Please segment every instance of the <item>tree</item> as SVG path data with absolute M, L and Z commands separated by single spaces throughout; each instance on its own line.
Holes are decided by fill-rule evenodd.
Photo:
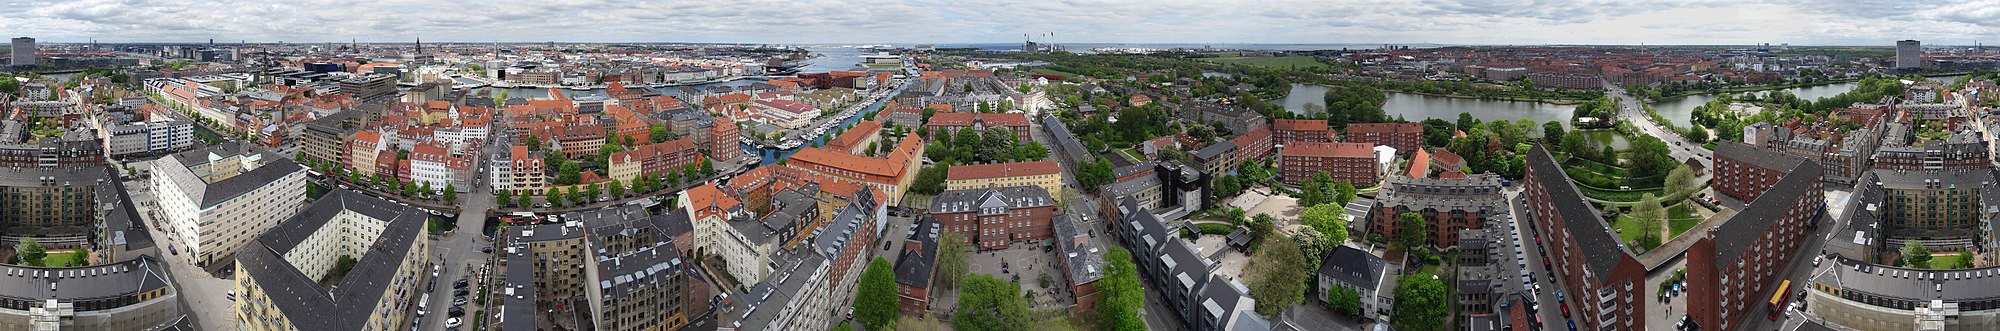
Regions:
M 556 181 L 558 185 L 574 185 L 581 181 L 581 171 L 580 166 L 575 162 L 566 161 L 561 164 L 559 174 Z M 552 153 L 556 155 L 561 153 Z
M 524 144 L 532 151 L 540 151 L 543 147 L 538 136 L 532 135 L 528 135 L 524 140 Z
M 667 171 L 666 177 L 664 183 L 670 183 L 670 185 L 676 185 L 680 183 L 681 179 L 681 173 L 676 171 Z
M 1327 302 L 1329 307 L 1336 312 L 1342 313 L 1354 317 L 1362 317 L 1359 293 L 1351 288 L 1337 286 L 1327 292 Z
M 453 202 L 457 201 L 457 195 L 456 191 L 455 184 L 447 184 L 446 188 L 442 191 L 442 197 L 444 201 Z
M 1644 193 L 1640 202 L 1633 207 L 1632 212 L 1628 214 L 1632 221 L 1637 222 L 1637 229 L 1642 232 L 1638 238 L 1639 246 L 1648 249 L 1659 246 L 1662 237 L 1660 233 L 1662 229 L 1662 223 L 1667 215 L 1666 211 L 1658 197 L 1651 193 Z
M 936 265 L 937 281 L 948 286 L 957 286 L 969 271 L 969 257 L 971 250 L 969 241 L 962 235 L 955 231 L 945 230 L 939 236 L 937 250 L 938 255 Z
M 1096 285 L 1099 295 L 1097 309 L 1103 329 L 1117 331 L 1144 331 L 1147 327 L 1137 314 L 1143 308 L 1145 294 L 1137 275 L 1137 266 L 1132 261 L 1130 252 L 1121 247 L 1112 246 L 1105 255 L 1106 260 L 1105 275 Z
M 871 261 L 860 278 L 854 304 L 855 319 L 867 330 L 883 330 L 899 315 L 900 308 L 894 271 L 889 262 L 883 258 L 878 256 Z
M 1551 121 L 1543 124 L 1543 141 L 1551 143 L 1562 141 L 1565 135 L 1564 127 L 1560 121 Z
M 649 129 L 649 140 L 653 143 L 663 142 L 668 140 L 672 133 L 668 128 L 666 124 L 662 123 L 652 125 Z
M 1907 265 L 1916 268 L 1929 268 L 1931 257 L 1931 251 L 1920 243 L 1913 240 L 1911 241 L 1906 241 L 1904 246 L 1901 251 L 1902 258 Z
M 961 290 L 957 310 L 952 321 L 954 328 L 958 330 L 974 331 L 997 330 L 1017 330 L 1033 322 L 1018 286 L 1007 281 L 984 274 L 973 274 L 964 280 Z
M 524 193 L 516 196 L 516 206 L 524 208 L 532 207 L 532 195 Z
M 45 248 L 34 239 L 23 237 L 15 248 L 15 254 L 20 260 L 20 264 L 30 266 L 44 266 L 43 261 L 47 254 Z
M 1674 194 L 1686 192 L 1691 192 L 1697 189 L 1699 184 L 1690 167 L 1682 163 L 1669 172 L 1664 183 L 1668 194 Z
M 625 186 L 621 181 L 616 179 L 612 179 L 609 183 L 608 188 L 611 196 L 618 197 L 623 197 L 626 191 Z
M 704 176 L 712 175 L 716 173 L 715 168 L 711 160 L 704 158 L 699 163 L 697 167 L 698 171 Z
M 1447 307 L 1455 304 L 1446 298 L 1446 290 L 1444 282 L 1435 276 L 1427 273 L 1418 273 L 1399 277 L 1394 291 L 1396 300 L 1395 309 L 1391 311 L 1390 321 L 1393 329 L 1412 331 L 1429 331 L 1444 330 Z
M 1309 207 L 1302 211 L 1299 217 L 1302 224 L 1318 230 L 1317 234 L 1328 242 L 1337 244 L 1346 242 L 1348 234 L 1345 228 L 1347 223 L 1342 217 L 1346 213 L 1344 205 L 1330 203 L 1326 203 Z
M 1428 222 L 1421 214 L 1414 212 L 1406 212 L 1399 215 L 1397 238 L 1396 243 L 1406 249 L 1423 246 L 1427 238 L 1427 230 Z
M 71 259 L 69 262 L 68 266 L 77 267 L 89 265 L 89 258 L 90 252 L 85 246 L 78 246 L 72 254 L 70 255 Z M 1970 266 L 1969 257 L 1966 260 L 1966 265 Z M 1961 256 L 1970 256 L 1966 254 L 1961 254 Z
M 1250 294 L 1257 301 L 1255 309 L 1258 313 L 1267 316 L 1273 316 L 1303 299 L 1306 288 L 1307 262 L 1296 241 L 1276 237 L 1266 237 L 1255 254 L 1246 270 Z
M 911 185 L 910 190 L 915 193 L 929 195 L 935 195 L 941 193 L 944 189 L 944 184 L 948 174 L 945 165 L 938 165 L 926 166 L 920 169 L 915 180 Z
M 1480 125 L 1479 120 L 1474 117 L 1468 112 L 1461 112 L 1458 116 L 1454 126 L 1457 130 L 1469 132 Z
M 1095 188 L 1109 183 L 1115 179 L 1109 161 L 1101 157 L 1094 162 L 1090 162 L 1083 165 L 1076 175 L 1078 182 L 1088 188 Z
M 1048 149 L 1038 142 L 1032 141 L 1016 144 L 1013 159 L 1018 162 L 1033 161 L 1046 159 L 1049 155 Z
M 502 206 L 508 205 L 513 202 L 512 194 L 511 190 L 500 190 L 495 193 L 495 203 Z
M 1964 251 L 1954 256 L 1954 264 L 1953 268 L 1958 269 L 1968 269 L 1974 267 L 1974 259 L 1973 257 L 1974 253 L 1970 251 Z
M 430 193 L 438 193 L 433 188 L 430 182 L 426 181 L 421 183 L 418 187 L 420 188 L 420 192 L 429 194 Z
M 559 188 L 549 188 L 543 197 L 553 206 L 559 207 L 563 205 L 564 195 Z
M 1334 184 L 1333 189 L 1335 193 L 1332 197 L 1332 202 L 1341 206 L 1344 206 L 1355 198 L 1357 194 L 1357 190 L 1351 182 L 1347 181 L 1342 181 Z
M 592 198 L 584 196 L 584 192 L 580 190 L 575 186 L 571 186 L 567 189 L 568 199 L 579 206 L 587 204 L 593 200 Z

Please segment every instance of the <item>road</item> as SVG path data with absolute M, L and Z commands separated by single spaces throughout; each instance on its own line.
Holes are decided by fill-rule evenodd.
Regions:
M 169 273 L 181 299 L 182 311 L 188 313 L 199 330 L 222 330 L 235 329 L 233 310 L 234 301 L 224 296 L 235 289 L 233 275 L 212 274 L 175 253 L 159 257 L 168 264 Z M 161 230 L 164 219 L 157 218 L 156 201 L 144 178 L 139 178 L 125 183 L 134 205 L 142 210 L 141 216 L 155 241 L 160 246 L 171 245 L 171 237 Z M 131 166 L 141 169 L 149 168 L 147 162 L 132 162 Z
M 1606 96 L 1616 99 L 1621 106 L 1618 116 L 1626 122 L 1631 123 L 1644 134 L 1656 137 L 1667 143 L 1673 157 L 1677 160 L 1686 160 L 1690 158 L 1696 158 L 1706 169 L 1713 169 L 1712 151 L 1705 149 L 1702 145 L 1688 140 L 1676 132 L 1657 122 L 1643 110 L 1641 101 L 1624 93 L 1623 89 L 1607 82 L 1605 84 Z M 1706 174 L 1699 180 L 1706 180 Z
M 1832 229 L 1842 228 L 1842 217 L 1837 217 L 1832 213 L 1825 213 L 1818 222 L 1818 226 L 1805 236 L 1799 239 L 1803 242 L 1780 278 L 1766 285 L 1768 289 L 1756 296 L 1760 301 L 1771 297 L 1778 283 L 1788 279 L 1793 282 L 1793 289 L 1787 295 L 1794 299 L 1798 290 L 1806 284 L 1817 267 L 1813 265 L 1813 259 L 1822 252 L 1826 242 L 1830 239 Z M 1750 309 L 1752 318 L 1746 318 L 1740 330 L 1792 330 L 1805 320 L 1799 312 L 1789 312 L 1786 317 L 1775 322 L 1763 317 L 1770 308 L 1767 304 L 1760 302 Z M 1828 203 L 1837 203 L 1840 201 L 1832 201 Z
M 1537 312 L 1544 327 L 1540 330 L 1551 330 L 1566 329 L 1565 319 L 1561 313 L 1555 293 L 1563 286 L 1556 282 L 1562 278 L 1551 268 L 1542 267 L 1542 259 L 1546 256 L 1538 240 L 1539 234 L 1526 210 L 1526 203 L 1521 195 L 1522 191 L 1519 187 L 1503 189 L 1503 194 L 1508 202 L 1516 227 L 1520 228 L 1523 237 L 1521 246 L 1525 256 L 1530 260 L 1528 269 L 1541 289 L 1530 294 L 1535 302 L 1540 304 L 1541 309 Z
M 430 298 L 427 306 L 429 313 L 422 317 L 418 330 L 444 330 L 453 298 L 453 282 L 462 278 L 470 278 L 468 301 L 476 301 L 480 289 L 491 280 L 489 276 L 471 277 L 474 272 L 480 272 L 491 265 L 489 261 L 491 254 L 481 252 L 480 247 L 492 245 L 491 240 L 482 234 L 485 211 L 493 208 L 494 203 L 489 188 L 476 184 L 474 190 L 462 197 L 462 212 L 458 215 L 457 228 L 443 236 L 430 236 L 436 239 L 431 248 L 434 255 L 442 266 L 442 271 L 436 279 L 434 287 L 420 287 L 420 290 L 429 290 Z M 465 323 L 471 323 L 472 315 L 483 310 L 481 302 L 472 302 L 465 305 L 466 315 L 461 317 Z

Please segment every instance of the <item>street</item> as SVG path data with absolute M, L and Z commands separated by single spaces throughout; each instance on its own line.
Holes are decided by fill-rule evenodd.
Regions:
M 484 236 L 482 232 L 485 211 L 492 208 L 494 203 L 489 188 L 477 184 L 473 190 L 461 198 L 462 212 L 458 215 L 457 228 L 443 236 L 431 236 L 439 241 L 433 243 L 432 254 L 439 257 L 436 261 L 442 264 L 442 271 L 436 279 L 432 280 L 434 287 L 420 287 L 421 290 L 429 290 L 430 298 L 426 306 L 428 312 L 418 325 L 418 330 L 444 330 L 449 308 L 453 301 L 453 281 L 468 277 L 470 293 L 466 298 L 469 303 L 464 306 L 467 315 L 461 317 L 463 323 L 470 324 L 476 314 L 484 311 L 483 302 L 477 302 L 481 288 L 485 287 L 491 279 L 490 272 L 480 277 L 470 277 L 473 273 L 488 267 L 491 254 L 480 251 L 480 247 L 492 245 L 492 241 Z M 461 329 L 472 329 L 468 326 Z
M 1637 99 L 1625 94 L 1622 88 L 1605 82 L 1606 96 L 1617 100 L 1621 106 L 1619 116 L 1645 134 L 1658 138 L 1667 143 L 1672 157 L 1677 160 L 1695 159 L 1707 169 L 1713 169 L 1712 151 L 1707 150 L 1700 144 L 1689 141 L 1677 132 L 1673 132 L 1660 123 L 1655 122 L 1641 107 L 1642 103 Z M 1705 180 L 1706 174 L 1698 179 Z
M 181 298 L 182 311 L 189 315 L 199 330 L 221 330 L 236 329 L 234 311 L 234 301 L 225 297 L 235 289 L 234 278 L 220 278 L 193 264 L 182 256 L 171 254 L 160 257 L 168 266 L 172 281 Z M 156 245 L 174 245 L 171 238 L 161 229 L 162 219 L 156 218 L 156 201 L 144 179 L 140 178 L 125 183 L 133 203 L 142 210 L 140 214 Z M 143 169 L 149 166 L 146 162 L 134 162 L 133 167 Z

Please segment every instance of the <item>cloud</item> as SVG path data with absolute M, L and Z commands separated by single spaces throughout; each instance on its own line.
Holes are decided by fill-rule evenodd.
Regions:
M 1886 45 L 1898 39 L 1932 40 L 1936 43 L 1963 43 L 2000 36 L 2000 7 L 1991 0 L 1934 3 L 1849 0 L 1651 1 L 1601 0 L 672 0 L 396 0 L 374 1 L 295 0 L 0 0 L 0 31 L 56 42 L 95 40 L 111 42 L 237 40 L 261 42 L 405 41 L 417 38 L 439 41 L 619 41 L 790 43 L 920 43 L 1017 42 L 1025 35 L 1056 34 L 1058 42 L 1167 43 L 1358 43 L 1423 42 L 1455 44 L 1731 44 L 1761 43 Z

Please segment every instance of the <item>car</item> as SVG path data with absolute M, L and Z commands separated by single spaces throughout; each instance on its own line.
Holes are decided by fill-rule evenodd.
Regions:
M 436 278 L 431 278 L 431 280 L 427 282 L 426 292 L 435 291 L 435 288 Z
M 1569 331 L 1576 331 L 1577 329 L 1575 324 L 1573 320 L 1569 321 L 1567 321 Z
M 1559 302 L 1559 307 L 1562 315 L 1566 318 L 1570 317 L 1570 310 L 1567 306 L 1566 302 Z
M 457 327 L 463 324 L 462 323 L 461 319 L 456 317 L 452 317 L 447 319 L 446 323 L 446 327 Z
M 462 278 L 453 283 L 453 288 L 465 288 L 469 286 L 469 280 Z
M 453 299 L 452 304 L 454 306 L 462 306 L 469 302 L 463 297 L 459 297 Z
M 488 253 L 488 254 L 492 253 L 494 249 L 490 246 L 482 246 L 481 249 L 480 249 L 482 253 Z
M 229 290 L 226 294 L 225 298 L 230 301 L 236 301 L 237 296 L 235 291 L 233 290 Z
M 469 290 L 465 288 L 458 288 L 453 291 L 454 298 L 455 297 L 461 297 L 465 296 L 469 294 Z
M 1813 265 L 1815 266 L 1819 266 L 1823 260 L 1824 256 L 1815 256 L 1813 260 Z
M 448 309 L 447 317 L 460 317 L 466 314 L 464 307 L 455 306 Z

